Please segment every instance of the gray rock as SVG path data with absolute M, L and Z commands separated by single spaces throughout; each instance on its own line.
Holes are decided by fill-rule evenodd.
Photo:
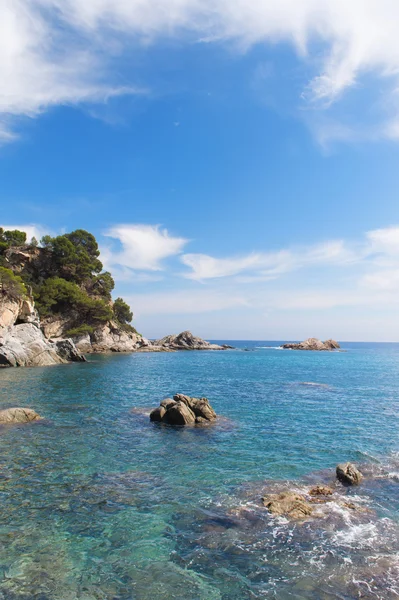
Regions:
M 8 424 L 23 423 L 40 420 L 41 418 L 34 410 L 27 408 L 16 407 L 7 409 L 0 410 L 0 424 Z
M 346 485 L 358 485 L 362 481 L 363 477 L 359 470 L 355 466 L 349 462 L 337 465 L 336 470 L 336 476 L 340 482 Z
M 160 406 L 165 408 L 166 409 L 170 408 L 172 406 L 176 403 L 176 401 L 170 398 L 168 398 L 164 400 L 160 403 Z

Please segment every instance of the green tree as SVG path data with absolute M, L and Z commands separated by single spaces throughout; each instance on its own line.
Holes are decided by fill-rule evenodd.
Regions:
M 133 318 L 133 314 L 129 306 L 123 299 L 119 297 L 115 301 L 113 305 L 113 311 L 116 318 L 119 322 L 123 324 L 131 322 Z
M 18 298 L 26 294 L 26 289 L 21 277 L 17 276 L 9 269 L 0 266 L 0 295 L 6 295 L 13 298 Z
M 15 246 L 20 246 L 25 244 L 27 237 L 25 232 L 17 230 L 3 230 L 0 233 L 0 240 L 5 243 L 6 243 L 8 247 Z

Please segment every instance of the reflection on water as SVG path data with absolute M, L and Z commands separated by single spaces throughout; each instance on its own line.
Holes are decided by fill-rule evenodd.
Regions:
M 399 350 L 392 347 L 357 348 L 341 354 L 307 354 L 258 349 L 252 352 L 190 353 L 91 357 L 89 363 L 56 368 L 0 370 L 0 406 L 30 406 L 46 418 L 43 422 L 25 426 L 3 427 L 0 432 L 0 599 L 66 600 L 183 598 L 192 599 L 298 598 L 398 598 L 398 541 L 399 489 L 398 428 Z M 350 459 L 362 465 L 366 481 L 356 490 L 338 490 L 364 510 L 353 510 L 334 500 L 320 517 L 298 524 L 269 515 L 259 501 L 265 491 L 278 490 L 287 483 L 301 491 L 312 482 L 329 481 L 337 462 Z M 226 417 L 212 427 L 172 428 L 149 423 L 147 413 L 162 398 L 179 392 L 208 397 L 218 413 Z

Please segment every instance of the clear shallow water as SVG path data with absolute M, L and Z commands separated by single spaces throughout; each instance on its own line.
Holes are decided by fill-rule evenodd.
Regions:
M 30 406 L 46 418 L 42 423 L 0 429 L 0 599 L 81 600 L 170 599 L 323 598 L 397 598 L 399 570 L 399 344 L 346 344 L 346 353 L 306 353 L 273 349 L 279 342 L 241 342 L 239 351 L 91 356 L 88 363 L 57 367 L 0 371 L 0 406 Z M 283 488 L 288 479 L 300 491 L 311 482 L 329 481 L 336 464 L 347 459 L 363 465 L 367 478 L 361 489 L 342 491 L 368 510 L 354 513 L 338 504 L 325 516 L 300 526 L 270 517 L 260 505 L 261 494 Z M 213 426 L 177 429 L 149 423 L 147 410 L 177 392 L 208 397 L 222 419 Z

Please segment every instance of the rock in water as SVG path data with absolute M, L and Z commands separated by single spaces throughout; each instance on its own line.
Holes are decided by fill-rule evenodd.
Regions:
M 339 464 L 336 468 L 336 475 L 338 479 L 342 483 L 346 485 L 359 485 L 363 477 L 359 470 L 351 463 L 347 462 L 348 463 Z
M 287 349 L 297 350 L 312 351 L 333 351 L 341 348 L 340 347 L 339 343 L 331 339 L 323 342 L 316 338 L 311 338 L 299 343 L 291 343 L 283 344 L 280 348 Z
M 291 492 L 283 492 L 279 494 L 272 494 L 263 498 L 262 499 L 263 504 L 269 511 L 271 513 L 275 515 L 282 515 L 294 519 L 303 519 L 311 515 L 313 511 L 312 507 L 306 500 L 304 496 Z
M 12 408 L 0 410 L 0 424 L 26 423 L 33 421 L 41 420 L 41 417 L 33 410 L 28 408 L 24 408 L 16 407 L 17 408 Z
M 190 331 L 185 331 L 177 335 L 170 335 L 154 342 L 153 345 L 158 348 L 174 350 L 225 350 L 232 347 L 226 345 L 222 346 L 215 344 L 211 344 L 211 343 L 193 335 Z
M 185 425 L 189 424 L 209 422 L 216 419 L 216 415 L 207 398 L 194 398 L 181 394 L 176 394 L 173 399 L 168 398 L 162 401 L 159 406 L 152 411 L 150 415 L 151 421 L 162 422 L 172 425 Z
M 196 419 L 195 420 L 195 415 L 191 409 L 184 403 L 180 402 L 176 402 L 175 404 L 168 409 L 162 417 L 162 421 L 171 425 L 179 425 L 194 424 Z

